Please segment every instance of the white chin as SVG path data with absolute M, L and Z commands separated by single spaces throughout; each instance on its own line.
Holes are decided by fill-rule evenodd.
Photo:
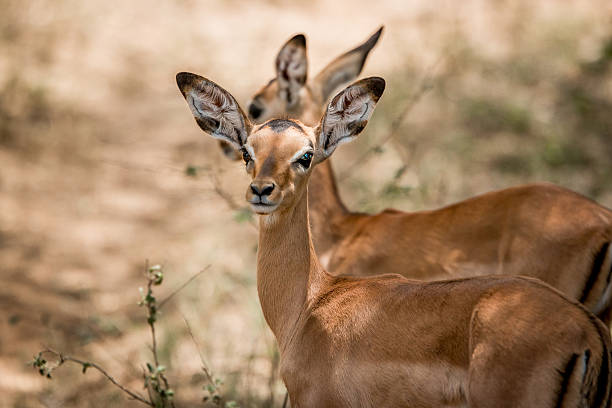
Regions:
M 273 212 L 277 209 L 278 205 L 278 204 L 273 205 L 257 204 L 251 204 L 251 207 L 254 212 L 261 215 L 262 214 L 268 214 Z

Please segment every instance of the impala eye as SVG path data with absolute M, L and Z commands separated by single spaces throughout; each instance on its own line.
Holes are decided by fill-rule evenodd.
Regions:
M 307 152 L 302 155 L 296 162 L 306 169 L 308 169 L 310 165 L 312 160 L 313 154 L 312 152 Z
M 242 156 L 245 163 L 246 164 L 248 164 L 252 159 L 250 155 L 247 150 L 243 148 L 242 151 Z

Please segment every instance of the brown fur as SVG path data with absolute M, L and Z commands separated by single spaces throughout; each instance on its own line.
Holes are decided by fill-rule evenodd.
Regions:
M 459 406 L 482 407 L 607 407 L 610 401 L 610 334 L 600 321 L 578 303 L 538 280 L 524 277 L 498 277 L 492 276 L 424 283 L 393 275 L 366 278 L 334 277 L 328 273 L 318 260 L 310 235 L 307 184 L 312 171 L 296 165 L 292 158 L 315 145 L 316 162 L 326 159 L 327 133 L 316 134 L 313 128 L 302 126 L 303 132 L 289 126 L 280 134 L 267 127 L 256 127 L 249 135 L 244 146 L 255 157 L 246 167 L 254 183 L 273 183 L 276 190 L 268 199 L 276 206 L 272 209 L 255 209 L 261 214 L 257 267 L 257 287 L 265 319 L 276 336 L 281 356 L 281 375 L 287 387 L 293 407 L 442 407 Z M 363 80 L 344 91 L 359 105 L 367 92 L 383 92 L 381 87 L 368 87 L 376 78 Z M 356 136 L 343 121 L 329 133 L 339 138 Z M 380 95 L 370 95 L 368 103 L 373 105 Z M 254 198 L 247 188 L 247 200 Z M 211 115 L 217 115 L 216 108 L 211 107 Z M 349 111 L 359 111 L 358 107 L 352 106 Z M 229 136 L 242 134 L 230 131 Z M 361 87 L 362 93 L 352 92 Z
M 611 321 L 612 294 L 605 292 L 612 290 L 612 251 L 600 252 L 601 247 L 612 241 L 612 212 L 592 201 L 567 189 L 545 183 L 526 185 L 488 193 L 438 210 L 409 213 L 392 210 L 373 215 L 350 212 L 344 205 L 338 193 L 334 172 L 327 160 L 313 170 L 312 187 L 309 191 L 310 215 L 315 249 L 324 266 L 335 275 L 369 276 L 384 273 L 398 273 L 410 278 L 429 281 L 489 274 L 515 275 L 521 273 L 541 279 L 573 298 L 582 302 L 608 325 Z M 310 89 L 323 89 L 333 76 L 352 79 L 350 74 L 361 70 L 369 51 L 378 39 L 379 31 L 362 45 L 336 59 L 314 79 L 306 95 L 322 95 Z M 323 111 L 326 98 L 303 97 L 298 110 L 283 110 L 271 83 L 254 98 L 264 98 L 270 107 L 268 114 L 296 118 L 311 126 L 316 125 Z

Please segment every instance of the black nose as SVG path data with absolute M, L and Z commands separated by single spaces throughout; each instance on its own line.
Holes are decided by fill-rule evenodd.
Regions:
M 274 185 L 274 184 L 269 183 L 267 184 L 259 185 L 251 184 L 250 187 L 252 192 L 256 195 L 261 196 L 261 197 L 270 195 L 273 191 L 275 186 Z
M 263 111 L 263 109 L 257 105 L 253 103 L 250 103 L 248 110 L 250 118 L 255 120 L 258 118 L 259 118 Z

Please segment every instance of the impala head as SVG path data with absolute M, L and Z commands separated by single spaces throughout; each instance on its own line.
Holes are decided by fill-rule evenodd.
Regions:
M 304 195 L 308 178 L 313 166 L 329 157 L 338 145 L 351 140 L 363 130 L 384 90 L 385 83 L 382 78 L 374 77 L 361 80 L 343 90 L 332 99 L 318 125 L 313 128 L 291 119 L 272 119 L 260 125 L 252 124 L 231 94 L 210 80 L 191 73 L 178 73 L 177 83 L 199 126 L 211 136 L 225 142 L 242 153 L 246 168 L 252 179 L 245 196 L 257 214 L 266 214 L 293 206 L 298 199 L 306 199 Z
M 299 114 L 303 107 L 314 102 L 306 84 L 308 63 L 306 52 L 306 37 L 299 33 L 286 42 L 280 50 L 275 60 L 276 76 L 254 95 L 248 107 L 248 115 L 251 120 L 257 123 L 262 123 L 269 119 L 285 116 L 289 113 Z

